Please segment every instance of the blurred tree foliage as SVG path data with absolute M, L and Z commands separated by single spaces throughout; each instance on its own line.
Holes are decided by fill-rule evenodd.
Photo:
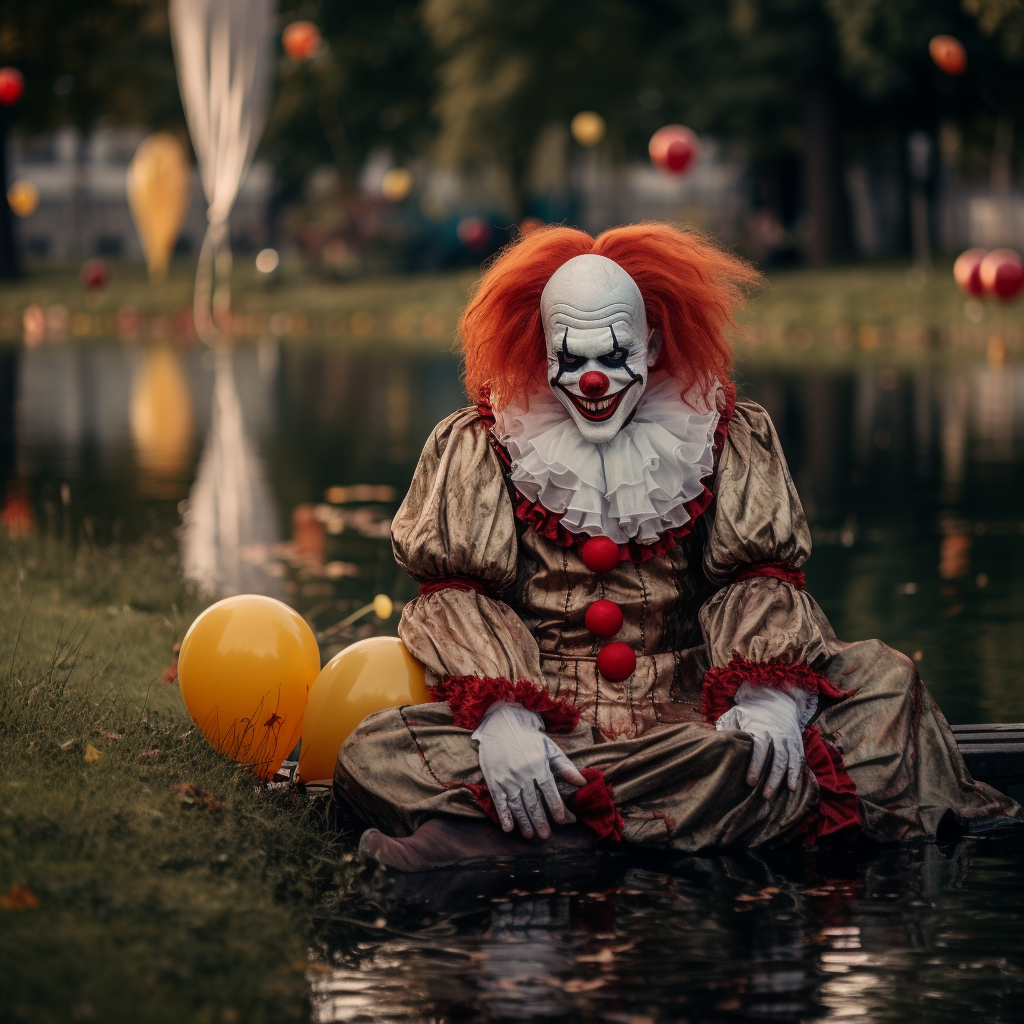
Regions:
M 282 55 L 279 60 L 277 88 L 261 150 L 275 163 L 281 200 L 297 196 L 311 167 L 334 163 L 347 190 L 352 188 L 356 174 L 373 148 L 387 147 L 397 160 L 428 149 L 436 127 L 432 111 L 437 58 L 427 38 L 417 5 L 406 0 L 283 0 L 280 6 L 281 27 L 299 18 L 316 22 L 325 39 L 317 56 L 299 64 Z
M 170 43 L 166 0 L 17 0 L 0 5 L 0 64 L 16 66 L 25 75 L 26 91 L 16 114 L 19 128 L 30 134 L 70 123 L 88 133 L 99 121 L 184 129 L 184 120 L 177 89 Z
M 529 157 L 550 122 L 565 123 L 578 109 L 597 109 L 609 123 L 608 149 L 615 155 L 641 156 L 647 137 L 660 124 L 678 120 L 737 145 L 753 163 L 763 200 L 791 220 L 801 206 L 808 217 L 808 253 L 816 263 L 844 254 L 848 239 L 842 172 L 848 159 L 888 148 L 897 164 L 904 164 L 907 133 L 917 130 L 935 138 L 941 125 L 955 126 L 962 137 L 994 137 L 997 121 L 1020 106 L 1024 81 L 1016 58 L 1024 43 L 1024 5 L 1018 0 L 724 0 L 524 0 L 514 5 L 498 0 L 423 0 L 423 17 L 441 58 L 438 83 L 439 154 L 462 167 L 480 159 L 497 159 L 507 170 L 518 195 Z M 929 38 L 946 31 L 966 42 L 970 61 L 968 74 L 959 80 L 941 74 L 928 55 Z

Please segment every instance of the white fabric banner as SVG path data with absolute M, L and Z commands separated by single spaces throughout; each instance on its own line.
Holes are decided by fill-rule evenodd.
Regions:
M 182 99 L 208 205 L 208 220 L 215 225 L 227 220 L 262 133 L 269 103 L 273 68 L 273 38 L 276 27 L 276 5 L 274 0 L 170 0 L 169 11 L 172 43 Z

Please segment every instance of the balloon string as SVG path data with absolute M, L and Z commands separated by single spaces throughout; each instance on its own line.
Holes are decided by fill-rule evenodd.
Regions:
M 317 639 L 320 643 L 328 639 L 332 639 L 346 628 L 362 617 L 378 609 L 378 601 L 376 600 L 367 605 L 360 608 L 342 620 L 317 635 Z M 386 618 L 390 616 L 381 616 L 378 611 L 378 617 Z

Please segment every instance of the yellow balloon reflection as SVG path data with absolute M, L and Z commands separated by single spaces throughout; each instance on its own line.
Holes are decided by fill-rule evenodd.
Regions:
M 180 233 L 189 204 L 189 161 L 184 147 L 175 136 L 167 132 L 159 132 L 143 140 L 135 154 L 127 172 L 127 196 L 145 256 L 151 282 L 157 283 L 166 279 L 171 255 Z
M 175 496 L 177 483 L 185 479 L 189 467 L 193 429 L 193 414 L 190 392 L 177 355 L 168 345 L 158 345 L 149 350 L 135 378 L 130 409 L 130 425 L 138 463 L 150 480 L 149 487 L 151 491 L 171 497 Z
M 211 606 L 197 618 L 182 641 L 178 664 L 178 679 L 183 700 L 197 726 L 215 749 L 250 767 L 263 777 L 270 779 L 299 739 L 309 689 L 320 669 L 319 651 L 312 629 L 293 609 L 274 598 L 248 594 L 227 598 Z
M 391 637 L 375 637 L 355 643 L 336 656 L 323 668 L 310 689 L 304 722 L 298 776 L 304 782 L 332 778 L 338 753 L 343 742 L 361 721 L 370 714 L 398 706 L 429 703 L 431 699 L 425 684 L 424 668 L 409 652 L 400 639 Z

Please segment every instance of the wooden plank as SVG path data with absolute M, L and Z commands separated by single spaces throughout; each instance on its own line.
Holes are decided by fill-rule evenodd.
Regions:
M 1001 733 L 1010 732 L 1018 732 L 1024 735 L 1024 723 L 974 723 L 970 724 L 951 725 L 950 727 L 954 734 L 978 732 L 997 732 Z
M 973 723 L 951 726 L 958 747 L 968 769 L 975 779 L 995 786 L 1005 791 L 1006 786 L 1024 784 L 1024 723 Z

